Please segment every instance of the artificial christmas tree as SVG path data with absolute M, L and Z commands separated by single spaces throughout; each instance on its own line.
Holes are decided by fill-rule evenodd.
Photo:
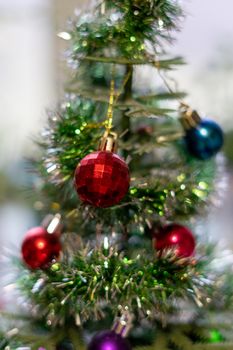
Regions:
M 36 164 L 44 182 L 38 191 L 38 198 L 43 201 L 44 215 L 52 213 L 49 224 L 29 231 L 22 245 L 23 258 L 13 259 L 18 271 L 16 285 L 24 299 L 24 309 L 20 316 L 5 313 L 5 317 L 23 319 L 13 330 L 2 331 L 2 349 L 15 349 L 21 345 L 32 349 L 121 350 L 136 349 L 140 350 L 233 349 L 231 319 L 224 313 L 232 307 L 232 269 L 226 264 L 216 267 L 215 247 L 199 235 L 195 234 L 195 224 L 198 217 L 211 202 L 211 193 L 215 188 L 220 175 L 219 162 L 213 157 L 223 145 L 223 132 L 216 123 L 204 120 L 183 101 L 184 92 L 174 91 L 166 73 L 184 62 L 179 57 L 168 58 L 166 48 L 179 24 L 182 13 L 179 3 L 173 0 L 103 0 L 74 20 L 70 26 L 71 48 L 67 58 L 74 72 L 72 81 L 68 85 L 66 98 L 55 112 L 50 112 L 48 125 L 39 144 L 43 151 L 43 159 Z M 157 88 L 152 92 L 137 82 L 138 66 L 151 66 L 151 79 L 159 80 Z M 218 321 L 213 310 L 223 315 Z

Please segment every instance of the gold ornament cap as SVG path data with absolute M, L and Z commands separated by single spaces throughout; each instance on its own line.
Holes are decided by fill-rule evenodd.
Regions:
M 46 229 L 49 234 L 53 234 L 56 233 L 61 234 L 62 228 L 62 221 L 61 214 L 57 213 L 57 214 L 53 215 L 48 214 L 44 219 L 42 223 L 42 226 Z
M 125 309 L 122 314 L 121 316 L 116 318 L 113 326 L 112 329 L 114 332 L 120 335 L 124 338 L 127 337 L 133 325 L 133 322 L 134 316 L 129 312 L 128 307 L 125 307 Z
M 197 111 L 192 109 L 191 107 L 183 103 L 180 106 L 181 116 L 180 120 L 185 130 L 190 130 L 188 129 L 194 128 L 201 122 L 201 118 Z
M 117 134 L 113 132 L 106 131 L 101 139 L 99 147 L 100 152 L 101 151 L 109 151 L 115 153 L 117 150 Z

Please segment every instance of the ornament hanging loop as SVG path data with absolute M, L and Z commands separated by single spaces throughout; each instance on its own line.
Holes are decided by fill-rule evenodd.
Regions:
M 115 135 L 112 131 L 113 125 L 113 120 L 114 106 L 117 102 L 124 89 L 124 88 L 128 81 L 132 73 L 131 71 L 128 73 L 124 80 L 121 88 L 118 92 L 116 91 L 115 76 L 115 66 L 113 66 L 112 71 L 112 78 L 110 84 L 110 94 L 109 99 L 106 119 L 103 124 L 105 126 L 106 132 L 103 137 L 103 139 L 106 138 L 106 134 L 107 132 L 107 137 L 109 136 L 113 136 L 113 138 L 116 138 L 116 133 Z
M 100 142 L 99 149 L 101 151 L 109 151 L 115 153 L 116 153 L 117 149 L 117 134 L 113 132 L 106 130 Z
M 114 106 L 117 102 L 129 78 L 132 73 L 130 72 L 126 77 L 123 82 L 122 87 L 118 92 L 116 92 L 115 87 L 115 82 L 114 78 L 115 74 L 115 66 L 113 66 L 112 71 L 112 78 L 110 84 L 110 93 L 108 106 L 107 115 L 106 119 L 103 124 L 105 127 L 105 132 L 100 142 L 99 149 L 101 151 L 109 151 L 115 153 L 116 153 L 117 149 L 117 133 L 116 133 L 112 131 L 113 125 L 113 120 Z
M 112 72 L 112 74 L 113 78 L 111 79 L 110 88 L 109 104 L 108 105 L 107 116 L 106 120 L 104 124 L 106 129 L 104 134 L 100 141 L 99 150 L 102 151 L 109 151 L 115 153 L 117 150 L 117 134 L 113 132 L 112 133 L 113 121 L 113 109 L 115 101 L 115 80 L 114 82 L 115 67 L 113 67 Z
M 108 108 L 107 113 L 107 118 L 105 122 L 105 126 L 107 131 L 110 132 L 112 128 L 113 124 L 113 108 L 115 100 L 115 83 L 114 79 L 112 79 L 110 85 L 110 92 Z
M 190 106 L 184 103 L 181 103 L 180 105 L 181 117 L 181 122 L 185 130 L 190 130 L 188 129 L 194 128 L 201 122 L 201 118 L 197 111 L 192 109 Z
M 49 234 L 60 233 L 61 233 L 62 227 L 61 219 L 61 215 L 58 213 L 54 215 L 52 215 L 50 214 L 45 217 L 42 223 L 42 226 L 46 229 Z

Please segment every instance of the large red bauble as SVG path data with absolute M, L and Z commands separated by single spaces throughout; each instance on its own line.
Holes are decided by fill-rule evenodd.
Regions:
M 83 158 L 77 167 L 75 173 L 75 186 L 78 194 L 81 200 L 94 206 L 105 208 L 115 205 L 121 201 L 126 194 L 129 188 L 130 179 L 128 166 L 123 159 L 122 159 L 116 154 L 109 151 L 98 151 L 90 154 Z
M 175 253 L 180 257 L 190 257 L 194 254 L 195 248 L 195 239 L 191 231 L 187 228 L 181 225 L 177 224 L 171 224 L 161 228 L 155 235 L 155 249 L 159 251 L 170 248 L 175 247 Z
M 53 261 L 51 260 L 58 258 L 60 254 L 61 250 L 61 245 L 59 237 L 56 233 L 50 234 L 47 232 L 45 228 L 41 227 L 36 227 L 29 230 L 26 235 L 23 241 L 22 246 L 22 256 L 23 260 L 26 264 L 26 265 L 32 269 L 45 268 Z

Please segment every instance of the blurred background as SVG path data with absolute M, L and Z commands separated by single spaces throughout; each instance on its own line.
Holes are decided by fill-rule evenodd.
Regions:
M 29 194 L 24 190 L 31 180 L 31 175 L 27 173 L 24 159 L 35 153 L 35 147 L 32 140 L 39 132 L 46 119 L 46 109 L 53 109 L 63 94 L 62 87 L 66 74 L 65 61 L 63 51 L 68 43 L 58 38 L 57 33 L 65 31 L 67 19 L 73 16 L 74 11 L 78 12 L 94 1 L 82 0 L 0 0 L 0 104 L 1 108 L 0 125 L 0 245 L 19 245 L 23 235 L 28 228 L 34 225 L 36 221 L 35 210 L 39 208 L 39 203 L 28 201 Z M 208 229 L 215 238 L 224 238 L 227 243 L 233 247 L 233 235 L 231 235 L 233 202 L 233 179 L 231 168 L 233 156 L 233 106 L 232 102 L 233 80 L 233 34 L 232 17 L 233 3 L 229 0 L 216 1 L 210 0 L 185 0 L 184 4 L 187 16 L 182 25 L 184 29 L 178 34 L 177 41 L 170 50 L 175 54 L 184 56 L 188 65 L 173 73 L 181 89 L 189 92 L 189 100 L 194 107 L 219 121 L 227 133 L 225 152 L 227 158 L 228 180 L 229 189 L 222 199 L 222 210 L 211 212 L 208 219 Z

